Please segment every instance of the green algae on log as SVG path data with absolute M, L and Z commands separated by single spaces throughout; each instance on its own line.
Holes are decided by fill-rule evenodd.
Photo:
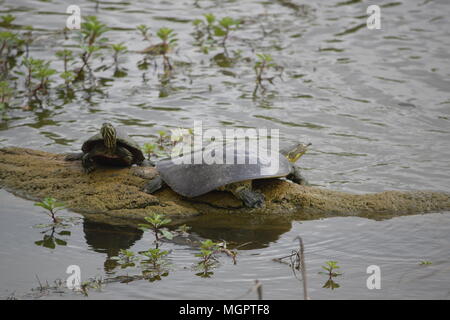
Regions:
M 80 161 L 70 162 L 64 161 L 64 155 L 22 148 L 9 147 L 0 149 L 0 186 L 23 197 L 34 200 L 51 197 L 64 202 L 69 209 L 82 214 L 89 219 L 114 224 L 135 224 L 141 222 L 144 216 L 154 212 L 168 215 L 175 221 L 181 221 L 202 214 L 248 213 L 266 215 L 294 215 L 299 219 L 311 219 L 336 216 L 357 216 L 375 219 L 381 219 L 404 215 L 450 210 L 450 194 L 441 192 L 421 191 L 404 192 L 400 191 L 388 191 L 370 194 L 353 194 L 314 187 L 297 185 L 284 180 L 276 179 L 254 181 L 254 187 L 262 191 L 266 198 L 266 207 L 262 209 L 249 209 L 231 195 L 225 192 L 214 191 L 202 196 L 191 199 L 184 198 L 167 188 L 152 195 L 140 191 L 146 182 L 157 174 L 156 169 L 149 167 L 113 168 L 100 168 L 90 174 L 84 174 Z

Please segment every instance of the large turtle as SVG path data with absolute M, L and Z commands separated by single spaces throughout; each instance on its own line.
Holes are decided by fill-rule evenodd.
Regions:
M 67 154 L 65 159 L 68 161 L 81 160 L 83 168 L 88 173 L 95 169 L 95 164 L 118 166 L 130 166 L 134 164 L 142 164 L 145 158 L 138 144 L 122 131 L 117 130 L 109 123 L 104 123 L 101 128 L 100 132 L 87 140 L 82 144 L 82 153 L 75 153 Z
M 190 198 L 202 195 L 214 190 L 231 192 L 235 197 L 243 201 L 245 206 L 253 208 L 264 207 L 265 198 L 262 193 L 252 190 L 252 180 L 284 177 L 298 184 L 305 184 L 305 180 L 300 173 L 300 169 L 294 164 L 306 151 L 309 144 L 298 143 L 293 146 L 282 150 L 278 153 L 271 153 L 263 149 L 256 152 L 241 148 L 235 148 L 234 144 L 224 144 L 217 148 L 222 148 L 223 164 L 215 163 L 207 164 L 203 157 L 205 150 L 199 151 L 175 158 L 158 161 L 156 165 L 159 174 L 144 186 L 144 192 L 153 193 L 166 184 L 173 190 L 183 196 Z M 197 165 L 194 160 L 198 155 L 201 160 Z M 234 159 L 231 163 L 225 159 Z M 227 158 L 230 154 L 235 157 Z M 277 166 L 272 167 L 273 163 Z

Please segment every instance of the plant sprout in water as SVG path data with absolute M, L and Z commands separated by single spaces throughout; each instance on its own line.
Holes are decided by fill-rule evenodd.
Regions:
M 1 20 L 0 25 L 1 27 L 8 28 L 12 27 L 12 22 L 17 18 L 13 15 L 9 14 L 1 16 L 0 15 Z
M 150 28 L 147 26 L 142 24 L 142 25 L 137 26 L 136 29 L 140 32 L 144 39 L 145 40 L 150 41 L 150 37 L 149 30 Z
M 49 198 L 45 198 L 43 201 L 37 202 L 36 201 L 35 206 L 38 206 L 43 208 L 47 210 L 47 214 L 51 217 L 54 224 L 56 224 L 60 222 L 60 218 L 56 217 L 56 212 L 64 208 L 65 208 L 65 204 L 61 202 L 56 202 L 58 201 L 53 198 L 47 197 Z
M 162 55 L 163 59 L 164 71 L 172 70 L 172 66 L 169 59 L 168 55 L 172 50 L 175 46 L 178 39 L 175 37 L 177 36 L 173 29 L 163 27 L 158 30 L 156 35 L 159 37 L 162 42 L 148 47 L 138 53 L 153 55 Z M 141 32 L 143 32 L 142 27 Z
M 337 265 L 338 261 L 327 261 L 325 266 L 322 266 L 322 270 L 323 269 L 328 272 L 319 272 L 319 274 L 323 274 L 328 276 L 329 278 L 325 284 L 324 284 L 323 288 L 328 288 L 332 290 L 333 290 L 340 287 L 341 286 L 332 279 L 336 277 L 342 275 L 342 273 L 336 271 L 336 269 L 340 269 L 340 266 Z
M 146 143 L 143 146 L 142 150 L 145 155 L 146 155 L 148 160 L 150 160 L 152 156 L 156 155 L 156 150 L 157 146 L 156 144 Z
M 217 254 L 221 253 L 225 253 L 232 258 L 234 264 L 236 264 L 236 260 L 237 252 L 234 250 L 229 250 L 227 247 L 226 242 L 215 242 L 209 239 L 208 239 L 201 242 L 200 247 L 200 253 L 195 255 L 201 259 L 197 264 L 195 268 L 202 271 L 195 275 L 205 278 L 209 277 L 214 273 L 210 270 L 217 267 L 219 263 L 217 256 Z
M 9 83 L 6 81 L 0 81 L 0 110 L 5 109 L 8 104 L 9 101 L 13 94 L 13 89 L 9 87 Z
M 80 41 L 80 47 L 82 50 L 82 54 L 80 55 L 82 62 L 82 64 L 77 73 L 76 78 L 80 78 L 84 72 L 84 68 L 86 68 L 92 73 L 90 68 L 89 63 L 94 53 L 98 52 L 101 48 L 102 44 L 109 40 L 101 36 L 110 29 L 107 26 L 99 21 L 96 16 L 88 16 L 85 18 L 85 22 L 81 23 L 81 28 L 80 32 L 81 34 L 79 41 Z
M 128 267 L 132 267 L 136 266 L 136 261 L 137 263 L 140 259 L 137 255 L 137 254 L 132 251 L 123 249 L 122 248 L 119 252 L 118 256 L 110 258 L 115 261 L 122 267 L 120 268 L 124 269 Z
M 118 58 L 119 54 L 124 53 L 127 51 L 127 47 L 123 43 L 113 44 L 111 46 L 112 51 L 113 49 L 113 57 L 115 65 L 116 71 L 119 69 L 118 62 Z
M 272 56 L 268 54 L 256 54 L 258 59 L 255 63 L 254 68 L 256 76 L 255 80 L 256 84 L 253 95 L 256 95 L 259 88 L 264 93 L 266 89 L 263 83 L 265 81 L 269 81 L 272 85 L 274 78 L 278 76 L 281 77 L 281 73 L 275 76 L 269 77 L 265 76 L 269 69 L 283 69 L 273 62 Z
M 158 248 L 160 240 L 163 238 L 172 239 L 173 235 L 165 226 L 171 223 L 171 219 L 167 218 L 162 214 L 154 213 L 144 218 L 149 224 L 139 224 L 140 228 L 145 231 L 147 230 L 151 230 L 155 236 L 155 240 L 156 248 Z

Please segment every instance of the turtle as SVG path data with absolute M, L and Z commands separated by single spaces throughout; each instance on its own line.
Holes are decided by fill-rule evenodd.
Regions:
M 231 192 L 236 198 L 241 200 L 246 207 L 253 208 L 263 208 L 265 204 L 265 198 L 263 194 L 252 189 L 252 181 L 258 179 L 280 178 L 284 177 L 293 182 L 304 186 L 306 182 L 295 163 L 306 151 L 310 144 L 296 143 L 296 144 L 281 150 L 277 153 L 270 153 L 265 148 L 256 152 L 228 144 L 213 148 L 214 152 L 222 148 L 222 156 L 231 152 L 234 162 L 215 163 L 207 164 L 203 157 L 200 163 L 191 162 L 200 151 L 204 154 L 205 149 L 175 158 L 162 160 L 156 163 L 156 168 L 159 174 L 144 185 L 143 191 L 152 194 L 166 185 L 182 196 L 189 198 L 200 196 L 214 190 Z M 279 165 L 275 168 L 270 168 L 274 160 Z M 241 162 L 237 161 L 241 156 Z
M 86 173 L 92 172 L 95 168 L 95 164 L 118 166 L 130 166 L 134 164 L 141 165 L 145 159 L 145 158 L 138 144 L 133 140 L 124 132 L 120 130 L 116 130 L 114 126 L 109 123 L 103 123 L 99 133 L 86 140 L 83 144 L 81 153 L 70 153 L 66 155 L 65 160 L 68 161 L 82 160 L 82 165 Z

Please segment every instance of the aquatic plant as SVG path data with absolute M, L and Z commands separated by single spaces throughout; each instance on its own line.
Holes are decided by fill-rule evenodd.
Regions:
M 220 42 L 220 44 L 223 48 L 227 56 L 227 41 L 229 38 L 231 32 L 237 30 L 241 22 L 228 16 L 218 20 L 215 15 L 211 13 L 203 14 L 204 21 L 203 19 L 196 19 L 192 22 L 196 30 L 194 35 L 199 45 L 201 46 L 204 53 L 208 53 L 215 43 Z
M 52 218 L 53 223 L 57 223 L 60 221 L 56 216 L 57 211 L 61 210 L 61 209 L 65 208 L 65 204 L 61 202 L 57 202 L 57 200 L 53 198 L 48 197 L 43 200 L 39 202 L 37 202 L 33 205 L 41 207 L 47 210 L 47 214 Z
M 423 265 L 430 265 L 433 263 L 431 261 L 423 260 L 418 264 Z
M 82 50 L 80 57 L 82 61 L 82 64 L 78 71 L 76 75 L 76 79 L 79 79 L 83 74 L 85 67 L 92 73 L 90 68 L 89 63 L 94 54 L 100 50 L 102 45 L 109 39 L 101 36 L 110 29 L 104 24 L 100 22 L 96 16 L 88 16 L 85 18 L 85 22 L 81 23 L 81 27 L 80 34 L 81 32 L 80 43 L 80 47 Z
M 195 27 L 197 32 L 196 36 L 197 40 L 201 40 L 201 38 L 205 35 L 207 36 L 207 40 L 213 40 L 213 30 L 216 20 L 216 18 L 214 14 L 210 13 L 205 13 L 207 14 L 203 14 L 203 16 L 205 20 L 199 19 L 195 19 L 193 22 L 194 27 Z
M 269 77 L 265 77 L 265 73 L 270 69 L 283 69 L 273 62 L 272 56 L 268 54 L 256 54 L 258 59 L 254 64 L 254 68 L 256 76 L 255 80 L 256 84 L 253 95 L 256 95 L 259 88 L 261 88 L 262 92 L 265 92 L 266 89 L 263 83 L 265 80 L 273 84 L 273 79 L 277 77 L 277 76 L 281 77 L 281 73 L 275 76 Z
M 155 281 L 160 280 L 164 277 L 168 276 L 169 272 L 169 263 L 166 257 L 170 252 L 166 250 L 162 250 L 158 248 L 152 248 L 148 250 L 139 253 L 148 259 L 141 261 L 142 274 L 145 279 L 151 282 Z
M 178 39 L 176 38 L 177 34 L 175 33 L 173 29 L 163 27 L 158 30 L 156 35 L 159 37 L 162 42 L 148 47 L 141 51 L 138 51 L 139 53 L 157 56 L 158 55 L 163 56 L 163 62 L 165 72 L 172 70 L 172 65 L 170 62 L 168 55 L 175 46 Z M 146 26 L 142 25 L 137 28 L 148 38 Z M 140 66 L 141 69 L 144 68 L 142 64 Z
M 12 69 L 16 62 L 16 57 L 20 55 L 23 51 L 21 47 L 23 43 L 17 34 L 13 33 L 9 31 L 0 31 L 0 79 L 4 79 L 4 80 L 8 79 L 10 69 Z
M 157 31 L 157 35 L 162 41 L 163 42 L 159 45 L 160 47 L 160 53 L 163 57 L 163 61 L 164 65 L 165 68 L 172 69 L 172 66 L 169 59 L 168 54 L 173 48 L 178 40 L 176 37 L 176 34 L 173 29 L 167 28 L 161 28 Z
M 325 274 L 329 276 L 330 277 L 336 277 L 342 275 L 342 273 L 334 271 L 337 269 L 341 269 L 339 268 L 341 267 L 336 264 L 339 262 L 335 261 L 327 261 L 325 266 L 321 266 L 322 268 L 323 269 L 327 271 L 327 273 L 323 272 L 319 272 L 319 274 Z
M 9 14 L 1 16 L 0 17 L 1 21 L 0 22 L 0 26 L 6 28 L 8 28 L 12 27 L 12 22 L 17 18 L 13 15 Z
M 31 104 L 31 99 L 34 98 L 41 106 L 41 99 L 38 94 L 40 93 L 46 95 L 48 94 L 49 84 L 51 81 L 50 77 L 58 72 L 54 69 L 50 68 L 50 61 L 46 61 L 41 59 L 35 59 L 30 57 L 28 58 L 24 58 L 22 62 L 25 67 L 27 71 L 26 81 L 26 85 L 28 89 L 28 94 L 29 104 Z
M 214 268 L 218 265 L 217 253 L 224 253 L 233 259 L 233 264 L 236 264 L 237 251 L 228 249 L 226 242 L 215 242 L 209 239 L 200 242 L 200 252 L 194 256 L 200 257 L 200 261 L 197 263 L 196 268 L 202 271 L 196 274 L 201 277 L 209 277 L 214 273 L 210 270 Z
M 13 94 L 13 89 L 9 87 L 9 83 L 6 81 L 0 81 L 0 110 L 5 109 L 7 106 L 9 101 Z
M 195 255 L 201 259 L 197 264 L 197 268 L 203 270 L 195 275 L 203 277 L 210 277 L 213 273 L 209 270 L 217 265 L 218 261 L 215 255 L 219 248 L 219 244 L 209 239 L 208 239 L 201 242 L 200 251 L 201 252 Z
M 115 65 L 116 71 L 119 69 L 118 61 L 118 57 L 120 53 L 125 53 L 127 49 L 127 48 L 122 42 L 117 44 L 112 44 L 111 47 L 113 51 L 113 57 Z
M 160 248 L 151 248 L 146 251 L 142 252 L 139 253 L 147 258 L 147 260 L 142 261 L 141 264 L 151 265 L 151 267 L 155 270 L 159 269 L 162 265 L 166 263 L 167 262 L 163 259 L 169 254 L 169 251 L 165 250 L 161 250 Z
M 163 238 L 172 239 L 174 235 L 164 227 L 171 223 L 171 219 L 167 218 L 162 214 L 154 213 L 144 218 L 149 224 L 139 224 L 140 228 L 145 231 L 147 230 L 151 230 L 155 236 L 155 240 L 156 248 L 158 248 L 160 240 Z
M 328 271 L 326 272 L 319 272 L 319 274 L 323 274 L 328 276 L 329 277 L 325 284 L 324 283 L 323 288 L 327 288 L 333 290 L 340 287 L 341 286 L 332 279 L 338 276 L 342 275 L 342 273 L 336 271 L 336 269 L 340 269 L 340 266 L 337 265 L 338 261 L 327 261 L 325 266 L 321 266 L 324 270 Z
M 146 155 L 148 160 L 150 160 L 151 157 L 156 154 L 155 151 L 157 146 L 156 144 L 146 143 L 143 146 L 142 150 L 145 155 Z
M 222 38 L 221 42 L 223 47 L 226 49 L 226 43 L 229 37 L 231 31 L 235 31 L 238 27 L 240 23 L 241 22 L 230 17 L 225 17 L 218 21 L 218 25 L 214 26 L 214 35 Z
M 65 50 L 60 50 L 56 52 L 56 56 L 61 59 L 63 60 L 63 66 L 64 70 L 61 74 L 60 72 L 60 77 L 64 80 L 66 87 L 70 87 L 68 86 L 75 80 L 75 76 L 74 72 L 70 71 L 68 68 L 68 63 L 73 60 L 73 52 L 67 49 L 63 49 Z
M 163 130 L 158 130 L 157 132 L 159 136 L 158 139 L 158 144 L 161 146 L 159 147 L 163 147 L 163 143 L 170 137 L 167 134 L 167 132 Z
M 140 25 L 135 28 L 140 32 L 144 39 L 145 40 L 150 41 L 150 36 L 149 32 L 148 32 L 150 28 L 147 26 L 143 24 Z
M 116 261 L 121 267 L 123 269 L 129 267 L 134 267 L 136 264 L 140 259 L 137 255 L 137 254 L 132 251 L 123 249 L 122 248 L 119 252 L 118 256 L 110 258 Z

